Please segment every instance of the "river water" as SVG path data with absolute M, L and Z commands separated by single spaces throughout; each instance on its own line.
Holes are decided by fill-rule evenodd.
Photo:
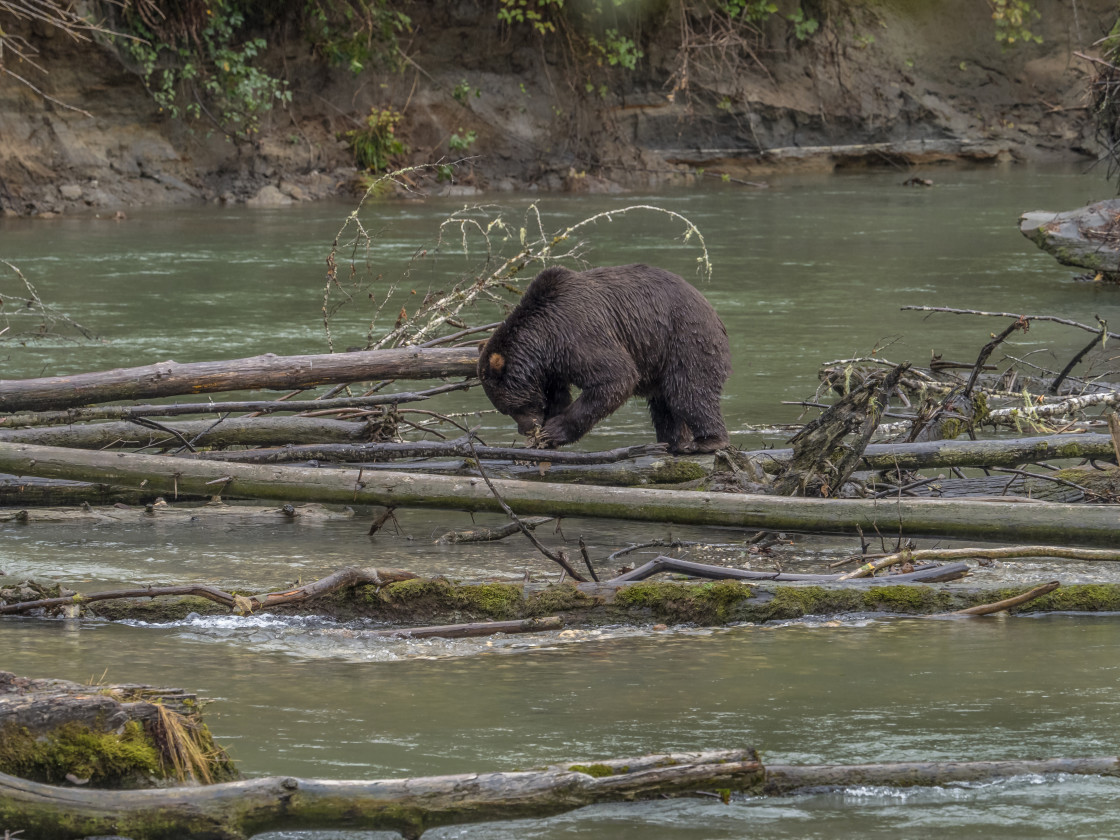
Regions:
M 619 627 L 481 641 L 385 641 L 362 637 L 362 626 L 264 617 L 189 620 L 165 626 L 0 618 L 0 667 L 27 675 L 176 685 L 212 698 L 207 720 L 246 773 L 352 778 L 448 773 L 667 751 L 754 745 L 774 763 L 846 763 L 932 759 L 993 759 L 1119 754 L 1120 620 L 1111 614 L 973 620 L 914 620 L 865 617 L 722 629 Z M 1016 217 L 1025 210 L 1070 208 L 1112 194 L 1100 173 L 993 168 L 929 171 L 933 188 L 904 188 L 900 171 L 775 180 L 768 191 L 725 185 L 703 191 L 625 196 L 499 196 L 501 211 L 516 231 L 534 200 L 549 232 L 602 211 L 649 203 L 685 215 L 703 232 L 714 268 L 711 281 L 696 280 L 727 323 L 735 359 L 723 409 L 736 443 L 751 447 L 783 443 L 755 426 L 796 421 L 801 409 L 780 403 L 812 396 L 820 362 L 878 351 L 888 359 L 927 362 L 931 352 L 970 361 L 1002 321 L 899 311 L 911 303 L 1053 315 L 1086 322 L 1115 313 L 1120 289 L 1083 283 L 1018 235 Z M 48 301 L 98 333 L 99 341 L 0 344 L 3 379 L 152 363 L 325 351 L 320 315 L 326 255 L 352 204 L 320 204 L 273 210 L 216 207 L 135 212 L 127 219 L 0 220 L 0 257 L 16 265 Z M 193 581 L 261 590 L 320 576 L 346 564 L 393 566 L 469 579 L 552 574 L 525 544 L 439 546 L 437 535 L 472 522 L 466 514 L 403 511 L 399 526 L 368 537 L 369 510 L 347 521 L 277 526 L 250 522 L 0 526 L 0 568 L 12 579 L 58 580 L 77 589 Z M 594 807 L 551 819 L 433 831 L 430 837 L 559 838 L 915 837 L 1100 837 L 1120 835 L 1114 780 L 1025 778 L 999 784 L 919 790 L 859 789 L 774 800 L 688 800 Z M 635 211 L 587 229 L 587 261 L 595 265 L 644 260 L 695 277 L 697 241 L 681 242 L 682 225 L 659 212 Z M 461 207 L 463 200 L 369 203 L 360 216 L 375 236 L 365 259 L 392 283 L 417 249 L 432 248 L 440 220 Z M 585 537 L 595 558 L 636 541 L 668 535 L 738 545 L 744 533 L 574 519 L 564 523 L 564 539 Z M 1012 339 L 1007 352 L 1059 368 L 1087 339 L 1068 329 L 1038 324 Z M 478 242 L 469 257 L 450 247 L 421 261 L 402 284 L 422 294 L 472 270 Z M 605 422 L 582 444 L 588 449 L 647 441 L 653 437 L 642 406 L 635 401 Z M 977 571 L 974 581 L 1114 578 L 1110 570 L 1037 563 Z M 362 344 L 371 310 L 361 301 L 336 316 L 336 347 Z M 787 555 L 849 553 L 853 543 L 794 536 Z M 492 414 L 481 418 L 487 443 L 514 441 L 513 425 Z M 477 411 L 487 405 L 479 393 L 426 404 L 440 411 Z M 735 560 L 743 553 L 734 546 L 707 553 Z M 390 328 L 398 303 L 374 327 Z

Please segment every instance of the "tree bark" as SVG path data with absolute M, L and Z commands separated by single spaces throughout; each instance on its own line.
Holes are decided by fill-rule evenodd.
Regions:
M 27 380 L 0 380 L 0 412 L 59 409 L 99 402 L 160 397 L 189 394 L 264 389 L 302 389 L 329 383 L 363 381 L 392 378 L 410 379 L 474 375 L 477 367 L 477 351 L 473 348 L 402 348 L 398 349 L 284 357 L 270 354 L 241 359 L 181 364 L 171 361 L 140 367 Z
M 753 795 L 782 795 L 806 788 L 868 786 L 906 787 L 992 780 L 1027 774 L 1120 775 L 1120 759 L 1114 756 L 1011 761 L 890 763 L 855 765 L 762 765 L 753 749 L 663 755 L 552 766 L 537 771 L 476 773 L 394 780 L 342 781 L 272 777 L 192 788 L 134 791 L 95 791 L 43 785 L 0 774 L 0 824 L 40 840 L 70 840 L 97 835 L 124 835 L 137 840 L 238 840 L 272 830 L 390 830 L 415 839 L 431 828 L 501 820 L 545 817 L 601 802 L 643 800 L 685 795 L 699 790 L 737 792 Z
M 293 417 L 267 417 L 255 418 L 239 417 L 221 420 L 161 421 L 160 425 L 179 434 L 147 427 L 125 421 L 16 429 L 0 429 L 0 441 L 88 449 L 103 449 L 111 447 L 140 448 L 184 448 L 184 439 L 199 447 L 252 446 L 281 446 L 294 443 L 308 443 L 338 445 L 368 443 L 372 433 L 369 424 L 323 418 Z
M 134 791 L 93 791 L 47 786 L 0 774 L 0 824 L 40 840 L 70 840 L 99 835 L 122 835 L 138 840 L 235 840 L 274 830 L 352 829 L 396 831 L 408 838 L 419 838 L 425 830 L 441 826 L 554 815 L 599 802 L 663 798 L 711 788 L 740 789 L 761 786 L 764 771 L 753 750 L 728 750 L 719 752 L 659 755 L 581 765 L 558 765 L 535 771 L 475 773 L 396 780 L 342 781 L 273 777 L 192 788 Z
M 968 537 L 1008 542 L 1034 542 L 1063 545 L 1112 544 L 1120 537 L 1120 517 L 1115 506 L 924 499 L 869 500 L 789 498 L 656 489 L 583 486 L 577 496 L 566 486 L 495 480 L 495 488 L 520 515 L 562 515 L 766 529 L 844 533 L 879 531 Z M 158 488 L 171 497 L 178 492 L 212 494 L 235 493 L 238 497 L 481 511 L 501 511 L 501 505 L 480 479 L 401 473 L 216 463 L 158 456 L 73 450 L 0 442 L 0 472 Z

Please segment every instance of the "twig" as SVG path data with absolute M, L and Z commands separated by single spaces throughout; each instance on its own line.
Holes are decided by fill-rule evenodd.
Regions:
M 594 568 L 588 552 L 586 544 L 582 535 L 581 534 L 578 541 L 579 547 L 586 566 L 594 582 L 599 582 L 599 579 Z
M 1070 326 L 1090 332 L 1097 333 L 1101 332 L 1100 328 L 1063 318 L 1046 315 L 1023 315 L 1019 313 L 999 312 L 992 312 L 968 309 L 960 309 L 944 307 L 908 305 L 899 308 L 903 310 L 949 313 L 950 314 L 963 314 L 992 317 L 1008 317 L 1028 321 L 1047 321 Z M 1120 338 L 1120 334 L 1106 332 L 1107 338 Z
M 532 532 L 513 511 L 501 496 L 482 467 L 474 448 L 473 436 L 467 438 L 467 442 L 475 458 L 481 476 L 497 501 L 510 518 L 514 521 L 529 540 L 544 556 L 556 563 L 571 577 L 577 581 L 586 582 L 585 578 L 578 574 L 567 560 L 563 553 L 555 553 L 546 548 L 535 536 Z
M 1021 469 L 1012 468 L 996 467 L 993 466 L 986 468 L 993 472 L 1009 473 L 1024 477 L 1028 477 L 1051 482 L 1076 489 L 1088 496 L 1104 499 L 1105 495 L 1086 487 L 1067 480 L 1052 476 L 1029 472 Z
M 1100 335 L 1088 343 L 1081 351 L 1076 354 L 1054 380 L 1049 389 L 1051 394 L 1057 394 L 1061 384 L 1074 368 L 1090 350 L 1097 346 L 1098 342 L 1103 343 L 1107 330 L 1107 322 L 1103 321 L 1099 316 L 1096 316 L 1100 327 Z

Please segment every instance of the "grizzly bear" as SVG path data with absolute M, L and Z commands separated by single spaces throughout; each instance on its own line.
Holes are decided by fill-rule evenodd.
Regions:
M 513 417 L 521 434 L 536 434 L 538 445 L 551 448 L 575 442 L 634 395 L 646 397 L 658 441 L 667 444 L 670 452 L 711 452 L 727 446 L 728 436 L 719 405 L 721 389 L 730 372 L 730 350 L 725 327 L 708 301 L 679 275 L 654 267 L 638 264 L 576 271 L 561 267 L 546 268 L 532 281 L 518 305 L 480 348 L 478 375 L 491 402 L 502 413 Z M 581 389 L 573 402 L 571 386 Z

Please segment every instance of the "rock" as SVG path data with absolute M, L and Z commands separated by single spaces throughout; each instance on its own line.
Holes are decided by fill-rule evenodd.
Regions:
M 293 204 L 293 199 L 284 193 L 277 187 L 270 184 L 262 188 L 254 197 L 250 198 L 246 201 L 246 205 L 252 207 L 264 207 L 287 206 Z
M 65 199 L 72 201 L 76 201 L 81 199 L 83 192 L 80 185 L 72 183 L 67 183 L 59 186 L 59 194 Z
M 1061 264 L 1080 267 L 1107 274 L 1120 273 L 1120 199 L 1109 199 L 1067 212 L 1036 211 L 1025 213 L 1020 218 L 1020 231 L 1040 248 L 1055 257 Z

